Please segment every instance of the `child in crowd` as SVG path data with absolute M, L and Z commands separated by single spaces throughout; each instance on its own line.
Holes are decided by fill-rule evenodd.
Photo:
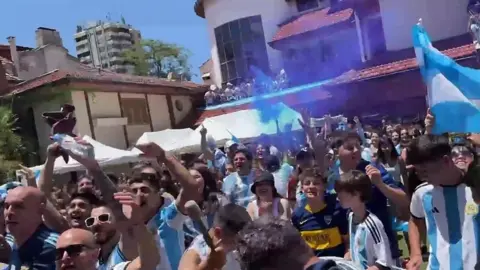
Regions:
M 352 261 L 360 266 L 364 269 L 373 270 L 378 270 L 389 269 L 393 264 L 389 241 L 382 222 L 373 214 L 366 210 L 366 203 L 371 199 L 372 193 L 372 185 L 368 176 L 358 170 L 354 170 L 349 173 L 343 174 L 338 181 L 335 182 L 335 190 L 342 207 L 352 210 L 348 216 L 348 224 L 350 239 L 350 253 Z
M 315 169 L 305 169 L 300 175 L 299 179 L 301 183 L 303 193 L 307 202 L 296 208 L 292 216 L 292 224 L 297 228 L 308 245 L 314 251 L 316 256 L 327 256 L 344 257 L 347 252 L 346 242 L 348 244 L 348 227 L 346 211 L 340 206 L 335 194 L 325 194 L 326 179 Z

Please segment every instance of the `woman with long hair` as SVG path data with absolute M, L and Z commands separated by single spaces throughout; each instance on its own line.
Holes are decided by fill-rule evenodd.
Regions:
M 392 176 L 396 182 L 404 184 L 403 183 L 407 176 L 407 173 L 405 163 L 401 158 L 397 151 L 396 152 L 395 146 L 393 142 L 390 138 L 382 138 L 379 143 L 379 148 L 377 158 L 377 162 L 380 162 L 385 168 Z
M 225 196 L 223 196 L 217 184 L 216 175 L 208 169 L 207 165 L 200 163 L 195 163 L 189 170 L 190 173 L 197 182 L 198 186 L 198 196 L 195 201 L 196 201 L 203 213 L 202 220 L 205 225 L 209 228 L 213 225 L 214 216 L 219 206 L 226 204 L 228 201 Z M 189 247 L 189 243 L 199 234 L 199 228 L 191 219 L 187 219 L 184 225 L 184 230 L 186 237 L 185 245 Z
M 274 217 L 278 217 L 287 220 L 289 220 L 291 216 L 291 208 L 287 199 L 282 198 L 278 193 L 275 187 L 275 183 L 274 178 L 272 174 L 266 171 L 257 171 L 253 185 L 251 187 L 251 191 L 256 195 L 256 199 L 248 204 L 247 211 L 252 219 L 256 219 L 262 216 L 266 215 L 270 215 Z

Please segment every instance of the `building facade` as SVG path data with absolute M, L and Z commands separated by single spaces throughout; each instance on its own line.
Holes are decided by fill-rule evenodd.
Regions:
M 197 107 L 201 106 L 206 86 L 184 81 L 175 81 L 151 77 L 146 77 L 123 74 L 91 67 L 81 63 L 67 52 L 65 48 L 52 43 L 42 44 L 36 48 L 29 48 L 16 46 L 14 37 L 9 37 L 9 46 L 0 46 L 9 49 L 8 56 L 5 50 L 0 50 L 5 57 L 0 57 L 0 98 L 9 99 L 19 119 L 17 123 L 22 136 L 30 139 L 33 152 L 39 155 L 27 164 L 36 165 L 44 161 L 46 149 L 50 143 L 50 128 L 42 117 L 42 112 L 57 111 L 65 103 L 75 105 L 77 122 L 75 133 L 90 136 L 101 143 L 121 149 L 129 149 L 144 132 L 160 131 L 165 129 L 190 127 L 196 120 Z M 43 31 L 36 31 L 37 39 L 50 42 L 49 36 L 57 36 L 48 32 L 47 39 L 39 36 Z M 14 77 L 16 73 L 20 78 Z
M 134 70 L 134 66 L 125 62 L 122 53 L 141 41 L 141 35 L 139 31 L 134 29 L 129 25 L 123 23 L 105 22 L 90 23 L 83 27 L 78 25 L 75 36 L 77 56 L 81 63 L 94 67 L 98 67 L 119 73 L 126 73 L 133 74 Z
M 275 73 L 283 68 L 296 85 L 323 79 L 335 77 L 349 70 L 358 70 L 377 56 L 386 53 L 412 47 L 410 28 L 421 17 L 433 41 L 445 39 L 467 33 L 468 16 L 466 10 L 468 0 L 439 0 L 433 3 L 427 0 L 407 0 L 403 1 L 387 0 L 344 1 L 334 0 L 289 0 L 285 1 L 267 0 L 262 1 L 248 0 L 197 0 L 194 8 L 197 15 L 206 19 L 211 48 L 212 71 L 216 71 L 211 80 L 217 85 L 245 80 L 249 77 L 249 66 L 253 65 L 258 67 L 266 73 Z M 448 16 L 448 20 L 443 19 Z

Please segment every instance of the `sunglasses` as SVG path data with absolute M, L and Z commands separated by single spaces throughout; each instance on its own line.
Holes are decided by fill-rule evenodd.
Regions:
M 106 213 L 108 214 L 102 214 L 96 217 L 93 217 L 93 216 L 86 219 L 85 220 L 85 224 L 88 228 L 94 225 L 96 220 L 99 222 L 103 223 L 111 221 L 110 220 L 110 214 Z
M 451 153 L 451 156 L 454 158 L 458 158 L 460 156 L 467 157 L 471 157 L 473 156 L 472 152 L 471 152 L 467 149 L 456 149 L 454 148 Z
M 67 255 L 72 258 L 78 256 L 81 252 L 85 250 L 90 250 L 94 248 L 90 247 L 80 244 L 75 244 L 77 245 L 72 245 L 65 247 L 61 248 L 57 248 L 55 252 L 55 259 L 56 261 L 60 261 L 63 257 L 66 251 Z

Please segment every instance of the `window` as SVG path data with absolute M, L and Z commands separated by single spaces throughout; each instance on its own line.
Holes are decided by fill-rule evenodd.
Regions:
M 250 77 L 249 72 L 249 66 L 254 65 L 267 73 L 269 67 L 261 16 L 252 16 L 233 21 L 220 26 L 214 30 L 217 46 L 222 78 L 222 83 L 225 84 L 229 82 L 233 84 Z
M 128 118 L 128 125 L 146 125 L 150 124 L 149 114 L 147 110 L 147 101 L 143 98 L 121 98 L 123 112 L 124 116 Z

